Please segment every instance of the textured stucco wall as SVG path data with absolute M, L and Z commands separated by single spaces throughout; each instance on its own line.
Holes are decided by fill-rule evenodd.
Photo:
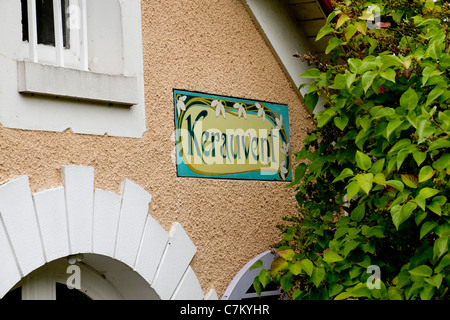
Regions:
M 29 175 L 32 192 L 61 185 L 61 166 L 72 164 L 95 167 L 95 187 L 119 193 L 121 181 L 126 178 L 134 181 L 153 195 L 149 211 L 167 231 L 175 220 L 184 227 L 198 249 L 192 266 L 205 292 L 214 286 L 220 298 L 230 281 L 243 265 L 278 239 L 276 226 L 281 217 L 296 212 L 296 203 L 293 190 L 285 188 L 286 183 L 272 182 L 177 178 L 176 165 L 172 162 L 174 121 L 173 88 L 289 104 L 291 144 L 293 151 L 299 150 L 311 122 L 305 118 L 308 114 L 297 93 L 250 17 L 240 0 L 142 0 L 142 14 L 147 130 L 142 139 L 133 139 L 74 134 L 69 131 L 58 133 L 14 130 L 0 127 L 0 183 L 20 175 Z

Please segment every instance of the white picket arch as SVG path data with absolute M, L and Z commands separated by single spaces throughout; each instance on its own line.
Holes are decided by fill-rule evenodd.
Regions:
M 28 176 L 20 176 L 0 186 L 0 299 L 17 283 L 33 271 L 50 262 L 65 257 L 82 253 L 105 256 L 124 263 L 141 276 L 151 287 L 161 299 L 217 299 L 217 293 L 212 289 L 205 295 L 194 272 L 190 266 L 197 249 L 181 225 L 175 222 L 168 233 L 148 212 L 152 196 L 140 186 L 127 179 L 122 182 L 120 195 L 105 190 L 94 188 L 94 168 L 83 166 L 63 166 L 61 171 L 63 186 L 42 191 L 32 194 Z

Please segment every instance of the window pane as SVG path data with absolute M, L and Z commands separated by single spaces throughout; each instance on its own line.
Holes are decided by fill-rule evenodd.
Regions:
M 55 46 L 54 20 L 53 11 L 53 0 L 37 0 L 36 3 L 37 28 L 38 40 L 38 44 L 50 45 Z
M 27 0 L 21 0 L 22 19 L 22 41 L 29 41 L 28 26 L 28 13 Z

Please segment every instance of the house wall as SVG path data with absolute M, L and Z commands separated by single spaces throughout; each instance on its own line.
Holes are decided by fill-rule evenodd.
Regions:
M 286 74 L 240 0 L 183 0 L 177 1 L 143 0 L 141 4 L 145 95 L 146 130 L 141 138 L 128 138 L 75 134 L 69 129 L 63 132 L 28 131 L 0 126 L 0 182 L 5 182 L 19 175 L 29 175 L 32 192 L 61 185 L 61 167 L 72 164 L 95 167 L 95 187 L 118 193 L 123 179 L 132 180 L 154 195 L 148 211 L 167 231 L 175 220 L 182 225 L 198 249 L 191 266 L 194 270 L 205 292 L 214 286 L 220 298 L 230 281 L 245 263 L 278 240 L 278 231 L 275 227 L 283 217 L 297 212 L 294 189 L 285 188 L 286 182 L 242 181 L 189 178 L 178 178 L 174 160 L 174 113 L 173 88 L 287 104 L 289 108 L 290 135 L 292 151 L 298 151 L 312 123 L 295 87 Z M 0 108 L 10 108 L 15 106 L 6 105 L 0 102 Z

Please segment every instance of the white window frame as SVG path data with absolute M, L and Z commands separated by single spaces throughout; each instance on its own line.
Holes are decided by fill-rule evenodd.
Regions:
M 0 77 L 0 98 L 2 102 L 0 110 L 0 124 L 5 127 L 17 129 L 62 132 L 70 129 L 72 133 L 116 136 L 120 137 L 141 138 L 146 130 L 141 14 L 140 0 L 70 0 L 69 9 L 78 4 L 81 18 L 80 29 L 71 30 L 69 49 L 62 48 L 61 32 L 56 32 L 55 47 L 37 44 L 36 27 L 36 18 L 33 14 L 33 1 L 28 0 L 29 28 L 29 42 L 22 40 L 21 1 L 0 1 L 0 29 L 11 29 L 0 44 L 0 69 L 4 71 Z M 112 24 L 115 29 L 111 32 L 111 36 L 99 35 L 99 27 Z M 59 29 L 61 18 L 56 13 L 55 28 Z M 59 1 L 54 0 L 55 8 L 59 8 Z M 114 56 L 112 62 L 108 60 L 110 56 Z M 109 32 L 103 28 L 101 32 Z
M 260 273 L 261 268 L 250 269 L 257 261 L 261 260 L 263 264 L 262 268 L 269 269 L 275 257 L 271 250 L 267 250 L 253 258 L 247 263 L 242 268 L 236 275 L 230 283 L 222 296 L 222 300 L 242 300 L 254 298 L 258 298 L 258 294 L 254 292 L 248 293 L 249 289 L 253 286 L 253 281 L 256 276 Z M 265 297 L 280 296 L 282 291 L 279 290 L 269 290 L 261 292 L 261 297 Z
M 36 63 L 40 63 L 51 64 L 60 67 L 69 67 L 87 71 L 89 70 L 88 61 L 88 40 L 86 0 L 69 0 L 67 9 L 67 13 L 70 15 L 67 24 L 67 30 L 70 34 L 69 40 L 70 42 L 69 49 L 64 48 L 63 43 L 63 24 L 61 12 L 62 12 L 62 0 L 53 0 L 55 46 L 51 46 L 38 44 L 37 37 L 37 25 L 36 4 L 36 0 L 26 0 L 28 11 L 28 30 L 29 40 L 23 43 L 23 53 L 24 59 Z

